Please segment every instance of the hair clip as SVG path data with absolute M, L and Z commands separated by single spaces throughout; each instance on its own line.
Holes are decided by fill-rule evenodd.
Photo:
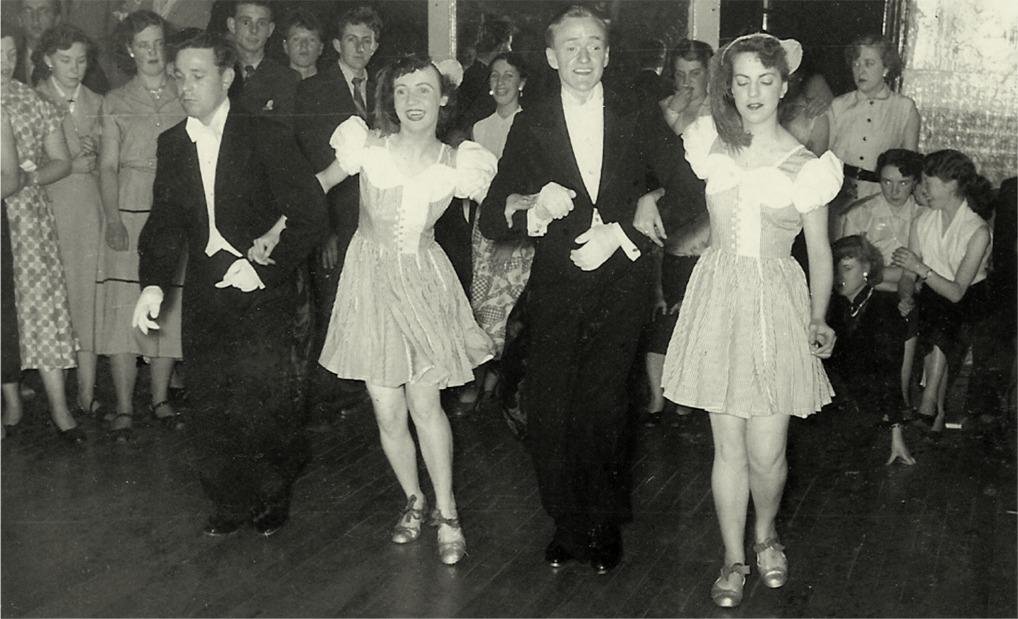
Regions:
M 462 82 L 464 73 L 462 65 L 455 59 L 451 58 L 435 63 L 435 66 L 441 75 L 445 76 L 452 84 L 454 87 L 458 87 Z
M 726 57 L 729 50 L 737 43 L 751 38 L 760 37 L 770 38 L 778 41 L 785 53 L 790 75 L 795 72 L 801 64 L 803 53 L 801 44 L 796 39 L 780 39 L 767 33 L 751 33 L 737 38 L 727 45 L 722 53 L 722 60 Z

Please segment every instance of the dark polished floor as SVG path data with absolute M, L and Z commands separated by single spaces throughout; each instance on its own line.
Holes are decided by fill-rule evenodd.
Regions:
M 708 591 L 720 565 L 721 549 L 708 482 L 712 447 L 705 415 L 684 418 L 679 425 L 640 429 L 633 472 L 635 521 L 625 529 L 626 558 L 620 567 L 603 577 L 576 563 L 554 572 L 542 562 L 542 550 L 553 529 L 539 506 L 529 457 L 493 411 L 454 420 L 457 492 L 470 555 L 452 569 L 438 562 L 431 528 L 412 546 L 391 545 L 387 534 L 403 501 L 378 445 L 376 429 L 368 411 L 341 422 L 333 432 L 314 435 L 315 461 L 297 486 L 291 522 L 273 538 L 261 539 L 250 529 L 226 539 L 208 539 L 199 532 L 206 514 L 186 434 L 140 426 L 135 443 L 124 446 L 104 442 L 101 426 L 85 421 L 91 441 L 83 449 L 61 445 L 45 419 L 41 396 L 30 402 L 19 432 L 2 441 L 2 616 L 662 616 L 899 617 L 1018 616 L 1016 563 L 1016 483 L 1014 422 L 992 431 L 951 430 L 937 446 L 923 441 L 920 429 L 907 430 L 917 466 L 884 466 L 888 447 L 887 433 L 873 429 L 874 419 L 849 411 L 827 411 L 808 421 L 793 421 L 789 448 L 790 474 L 779 525 L 792 570 L 786 587 L 770 591 L 751 574 L 743 606 L 727 613 L 713 607 Z

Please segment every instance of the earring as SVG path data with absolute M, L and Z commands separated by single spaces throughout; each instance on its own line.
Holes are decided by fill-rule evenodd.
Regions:
M 493 96 L 494 94 L 494 93 L 493 89 L 489 89 L 489 93 L 488 91 L 489 96 Z
M 519 92 L 522 93 L 524 89 L 521 85 L 518 89 Z
M 135 58 L 135 54 L 132 52 L 130 53 L 129 54 L 130 58 Z
M 864 279 L 868 279 L 868 272 L 864 272 L 863 275 Z

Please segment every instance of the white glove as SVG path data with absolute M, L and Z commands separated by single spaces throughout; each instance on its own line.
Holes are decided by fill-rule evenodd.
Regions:
M 582 270 L 589 271 L 597 269 L 615 253 L 621 245 L 619 234 L 624 234 L 617 223 L 595 225 L 575 239 L 575 242 L 583 246 L 570 252 L 570 257 L 573 263 Z
M 551 219 L 561 219 L 574 209 L 574 205 L 572 201 L 577 195 L 575 191 L 568 189 L 554 182 L 548 182 L 540 191 L 538 195 L 536 207 L 542 217 L 546 215 Z
M 132 318 L 132 327 L 139 329 L 143 334 L 148 335 L 150 329 L 155 330 L 160 330 L 159 326 L 155 321 L 159 315 L 164 294 L 160 287 L 156 286 L 146 286 L 142 291 L 135 306 Z
M 243 292 L 250 292 L 256 289 L 265 289 L 264 285 L 254 268 L 248 260 L 244 259 L 237 259 L 229 268 L 221 281 L 215 284 L 215 287 L 220 289 L 230 287 L 234 287 L 239 289 Z

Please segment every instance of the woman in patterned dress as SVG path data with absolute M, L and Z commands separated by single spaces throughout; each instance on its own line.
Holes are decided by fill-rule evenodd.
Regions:
M 482 200 L 495 173 L 496 158 L 474 142 L 465 141 L 455 150 L 437 140 L 436 131 L 440 115 L 444 115 L 452 84 L 428 58 L 412 55 L 397 60 L 379 77 L 376 123 L 383 131 L 370 133 L 362 119 L 353 116 L 338 127 L 331 140 L 338 160 L 318 175 L 326 191 L 352 174 L 360 174 L 361 201 L 359 227 L 348 248 L 320 364 L 340 377 L 366 381 L 379 426 L 383 449 L 408 500 L 392 532 L 392 542 L 402 544 L 418 540 L 427 504 L 418 478 L 416 449 L 408 425 L 408 404 L 434 488 L 436 507 L 432 522 L 438 525 L 438 553 L 443 564 L 456 564 L 467 551 L 452 490 L 452 433 L 440 401 L 440 389 L 470 382 L 473 369 L 493 356 L 492 341 L 477 324 L 450 261 L 434 239 L 434 225 L 454 197 Z
M 169 293 L 160 318 L 161 329 L 146 335 L 131 327 L 131 318 L 139 293 L 137 240 L 150 212 L 156 167 L 157 137 L 185 117 L 174 83 L 167 78 L 164 46 L 165 24 L 160 16 L 148 11 L 136 11 L 125 18 L 116 30 L 117 52 L 126 55 L 123 65 L 135 74 L 127 84 L 110 92 L 103 103 L 100 184 L 105 220 L 105 242 L 99 264 L 97 351 L 110 356 L 117 403 L 110 429 L 118 440 L 128 440 L 133 421 L 133 397 L 137 375 L 136 360 L 138 356 L 148 357 L 151 369 L 151 402 L 149 413 L 169 427 L 179 427 L 174 409 L 168 403 L 168 393 L 174 362 L 182 356 L 180 328 L 180 281 Z
M 44 33 L 40 42 L 46 77 L 36 87 L 38 94 L 55 106 L 63 117 L 63 131 L 71 157 L 71 174 L 46 188 L 52 204 L 66 280 L 72 323 L 79 345 L 77 356 L 77 408 L 80 413 L 96 414 L 99 410 L 98 403 L 93 400 L 96 375 L 95 329 L 96 282 L 101 234 L 102 208 L 96 168 L 102 98 L 82 84 L 93 45 L 83 31 L 70 24 L 61 24 Z
M 22 369 L 38 369 L 48 397 L 52 420 L 63 438 L 73 443 L 82 443 L 86 437 L 69 411 L 64 390 L 64 370 L 75 367 L 76 342 L 72 327 L 54 220 L 50 202 L 44 187 L 67 176 L 71 170 L 70 158 L 61 128 L 61 118 L 57 109 L 39 97 L 31 88 L 12 79 L 16 61 L 16 46 L 14 34 L 6 31 L 1 35 L 0 79 L 3 119 L 2 135 L 3 143 L 2 163 L 5 178 L 18 178 L 17 185 L 5 184 L 3 190 L 9 220 Z M 3 391 L 17 390 L 17 384 L 4 383 Z M 5 425 L 16 425 L 17 419 L 4 419 Z
M 829 151 L 818 159 L 779 124 L 778 106 L 802 54 L 798 43 L 762 33 L 738 38 L 722 52 L 710 88 L 712 116 L 696 120 L 684 133 L 686 157 L 695 173 L 704 180 L 711 229 L 710 244 L 693 269 L 664 365 L 664 393 L 671 401 L 710 412 L 714 450 L 712 492 L 724 546 L 724 564 L 710 594 L 717 606 L 730 607 L 740 604 L 748 568 L 744 540 L 749 498 L 753 497 L 756 564 L 766 587 L 781 587 L 787 579 L 788 563 L 774 526 L 787 473 L 785 450 L 790 417 L 807 417 L 831 401 L 832 389 L 820 361 L 833 351 L 834 333 L 824 321 L 832 288 L 833 266 L 827 231 L 827 205 L 842 185 L 842 163 Z M 810 292 L 801 268 L 790 255 L 793 238 L 804 229 L 810 260 Z
M 476 321 L 495 342 L 496 358 L 500 358 L 505 345 L 508 316 L 521 296 L 529 277 L 535 249 L 528 240 L 496 242 L 485 239 L 476 222 L 472 234 L 472 251 L 473 273 L 471 285 L 471 303 Z M 526 85 L 527 71 L 522 56 L 509 52 L 495 57 L 491 63 L 489 83 L 497 107 L 495 112 L 474 124 L 472 132 L 475 141 L 500 158 L 510 129 L 517 114 L 522 110 L 519 99 Z M 461 395 L 460 402 L 476 401 L 475 406 L 491 398 L 500 375 L 488 364 L 478 370 L 478 378 L 473 389 L 467 389 L 473 397 Z

